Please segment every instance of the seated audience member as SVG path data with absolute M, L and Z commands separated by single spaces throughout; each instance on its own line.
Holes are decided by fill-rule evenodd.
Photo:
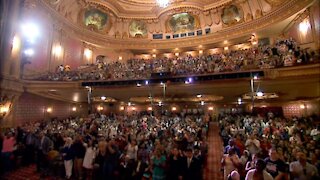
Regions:
M 265 162 L 262 159 L 258 159 L 255 164 L 255 168 L 248 171 L 246 175 L 245 180 L 273 180 L 273 177 L 265 170 L 266 166 Z
M 313 165 L 307 162 L 307 160 L 306 156 L 303 152 L 299 152 L 297 155 L 297 157 L 298 161 L 293 161 L 295 162 L 290 163 L 290 170 L 291 178 L 295 180 L 306 180 L 319 179 L 319 174 L 317 168 Z
M 270 174 L 271 174 L 273 178 L 278 179 L 289 179 L 288 177 L 287 166 L 285 163 L 285 162 L 280 159 L 276 149 L 272 148 L 269 151 L 269 158 L 268 156 L 265 160 L 266 164 L 266 171 Z

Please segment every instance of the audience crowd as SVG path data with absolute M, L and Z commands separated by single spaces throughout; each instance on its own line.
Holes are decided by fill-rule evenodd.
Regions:
M 284 180 L 288 179 L 301 180 L 308 180 L 319 179 L 320 161 L 320 132 L 319 117 L 313 116 L 300 118 L 294 117 L 289 119 L 276 117 L 270 112 L 266 117 L 246 115 L 224 115 L 219 118 L 222 138 L 224 143 L 224 155 L 221 162 L 224 174 L 224 179 L 247 179 L 245 180 L 259 179 L 270 180 L 268 179 Z
M 172 76 L 198 75 L 225 72 L 233 72 L 256 69 L 275 68 L 280 67 L 298 65 L 318 61 L 319 59 L 318 55 L 313 51 L 311 52 L 307 49 L 300 48 L 294 40 L 290 38 L 291 39 L 279 40 L 272 46 L 268 45 L 260 46 L 242 50 L 230 51 L 209 55 L 204 55 L 192 57 L 191 55 L 184 57 L 147 59 L 131 59 L 125 62 L 120 61 L 110 62 L 104 62 L 98 59 L 95 64 L 89 65 L 86 68 L 82 67 L 76 70 L 71 70 L 70 65 L 61 65 L 57 68 L 57 72 L 47 74 L 36 79 L 41 80 L 66 81 L 89 80 L 120 80 L 143 79 L 148 79 L 155 73 L 166 73 Z
M 133 179 L 150 179 L 161 180 L 166 179 L 175 180 L 173 179 L 200 180 L 203 178 L 203 167 L 206 161 L 207 147 L 207 136 L 209 116 L 201 114 L 172 114 L 152 115 L 148 113 L 136 113 L 129 115 L 105 115 L 93 114 L 86 118 L 70 118 L 62 120 L 53 119 L 53 120 L 29 123 L 15 129 L 5 129 L 0 139 L 1 160 L 0 161 L 2 174 L 10 171 L 20 164 L 28 165 L 33 163 L 37 163 L 37 170 L 43 176 L 64 177 L 67 179 L 118 179 L 122 180 Z

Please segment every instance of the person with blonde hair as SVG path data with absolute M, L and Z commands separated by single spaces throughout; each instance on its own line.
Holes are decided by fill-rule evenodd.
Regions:
M 64 159 L 64 163 L 65 169 L 66 179 L 70 179 L 72 175 L 73 162 L 74 154 L 72 148 L 72 138 L 69 137 L 65 139 L 65 144 L 62 151 L 62 155 Z

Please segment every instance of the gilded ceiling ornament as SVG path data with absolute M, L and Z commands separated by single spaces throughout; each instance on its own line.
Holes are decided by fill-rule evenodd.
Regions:
M 286 1 L 287 0 L 266 0 L 266 2 L 272 6 L 278 6 L 282 4 L 282 3 Z

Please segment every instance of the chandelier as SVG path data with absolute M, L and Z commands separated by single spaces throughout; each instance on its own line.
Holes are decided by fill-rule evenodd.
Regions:
M 169 4 L 169 0 L 156 0 L 157 4 L 161 7 L 163 8 L 168 6 Z

